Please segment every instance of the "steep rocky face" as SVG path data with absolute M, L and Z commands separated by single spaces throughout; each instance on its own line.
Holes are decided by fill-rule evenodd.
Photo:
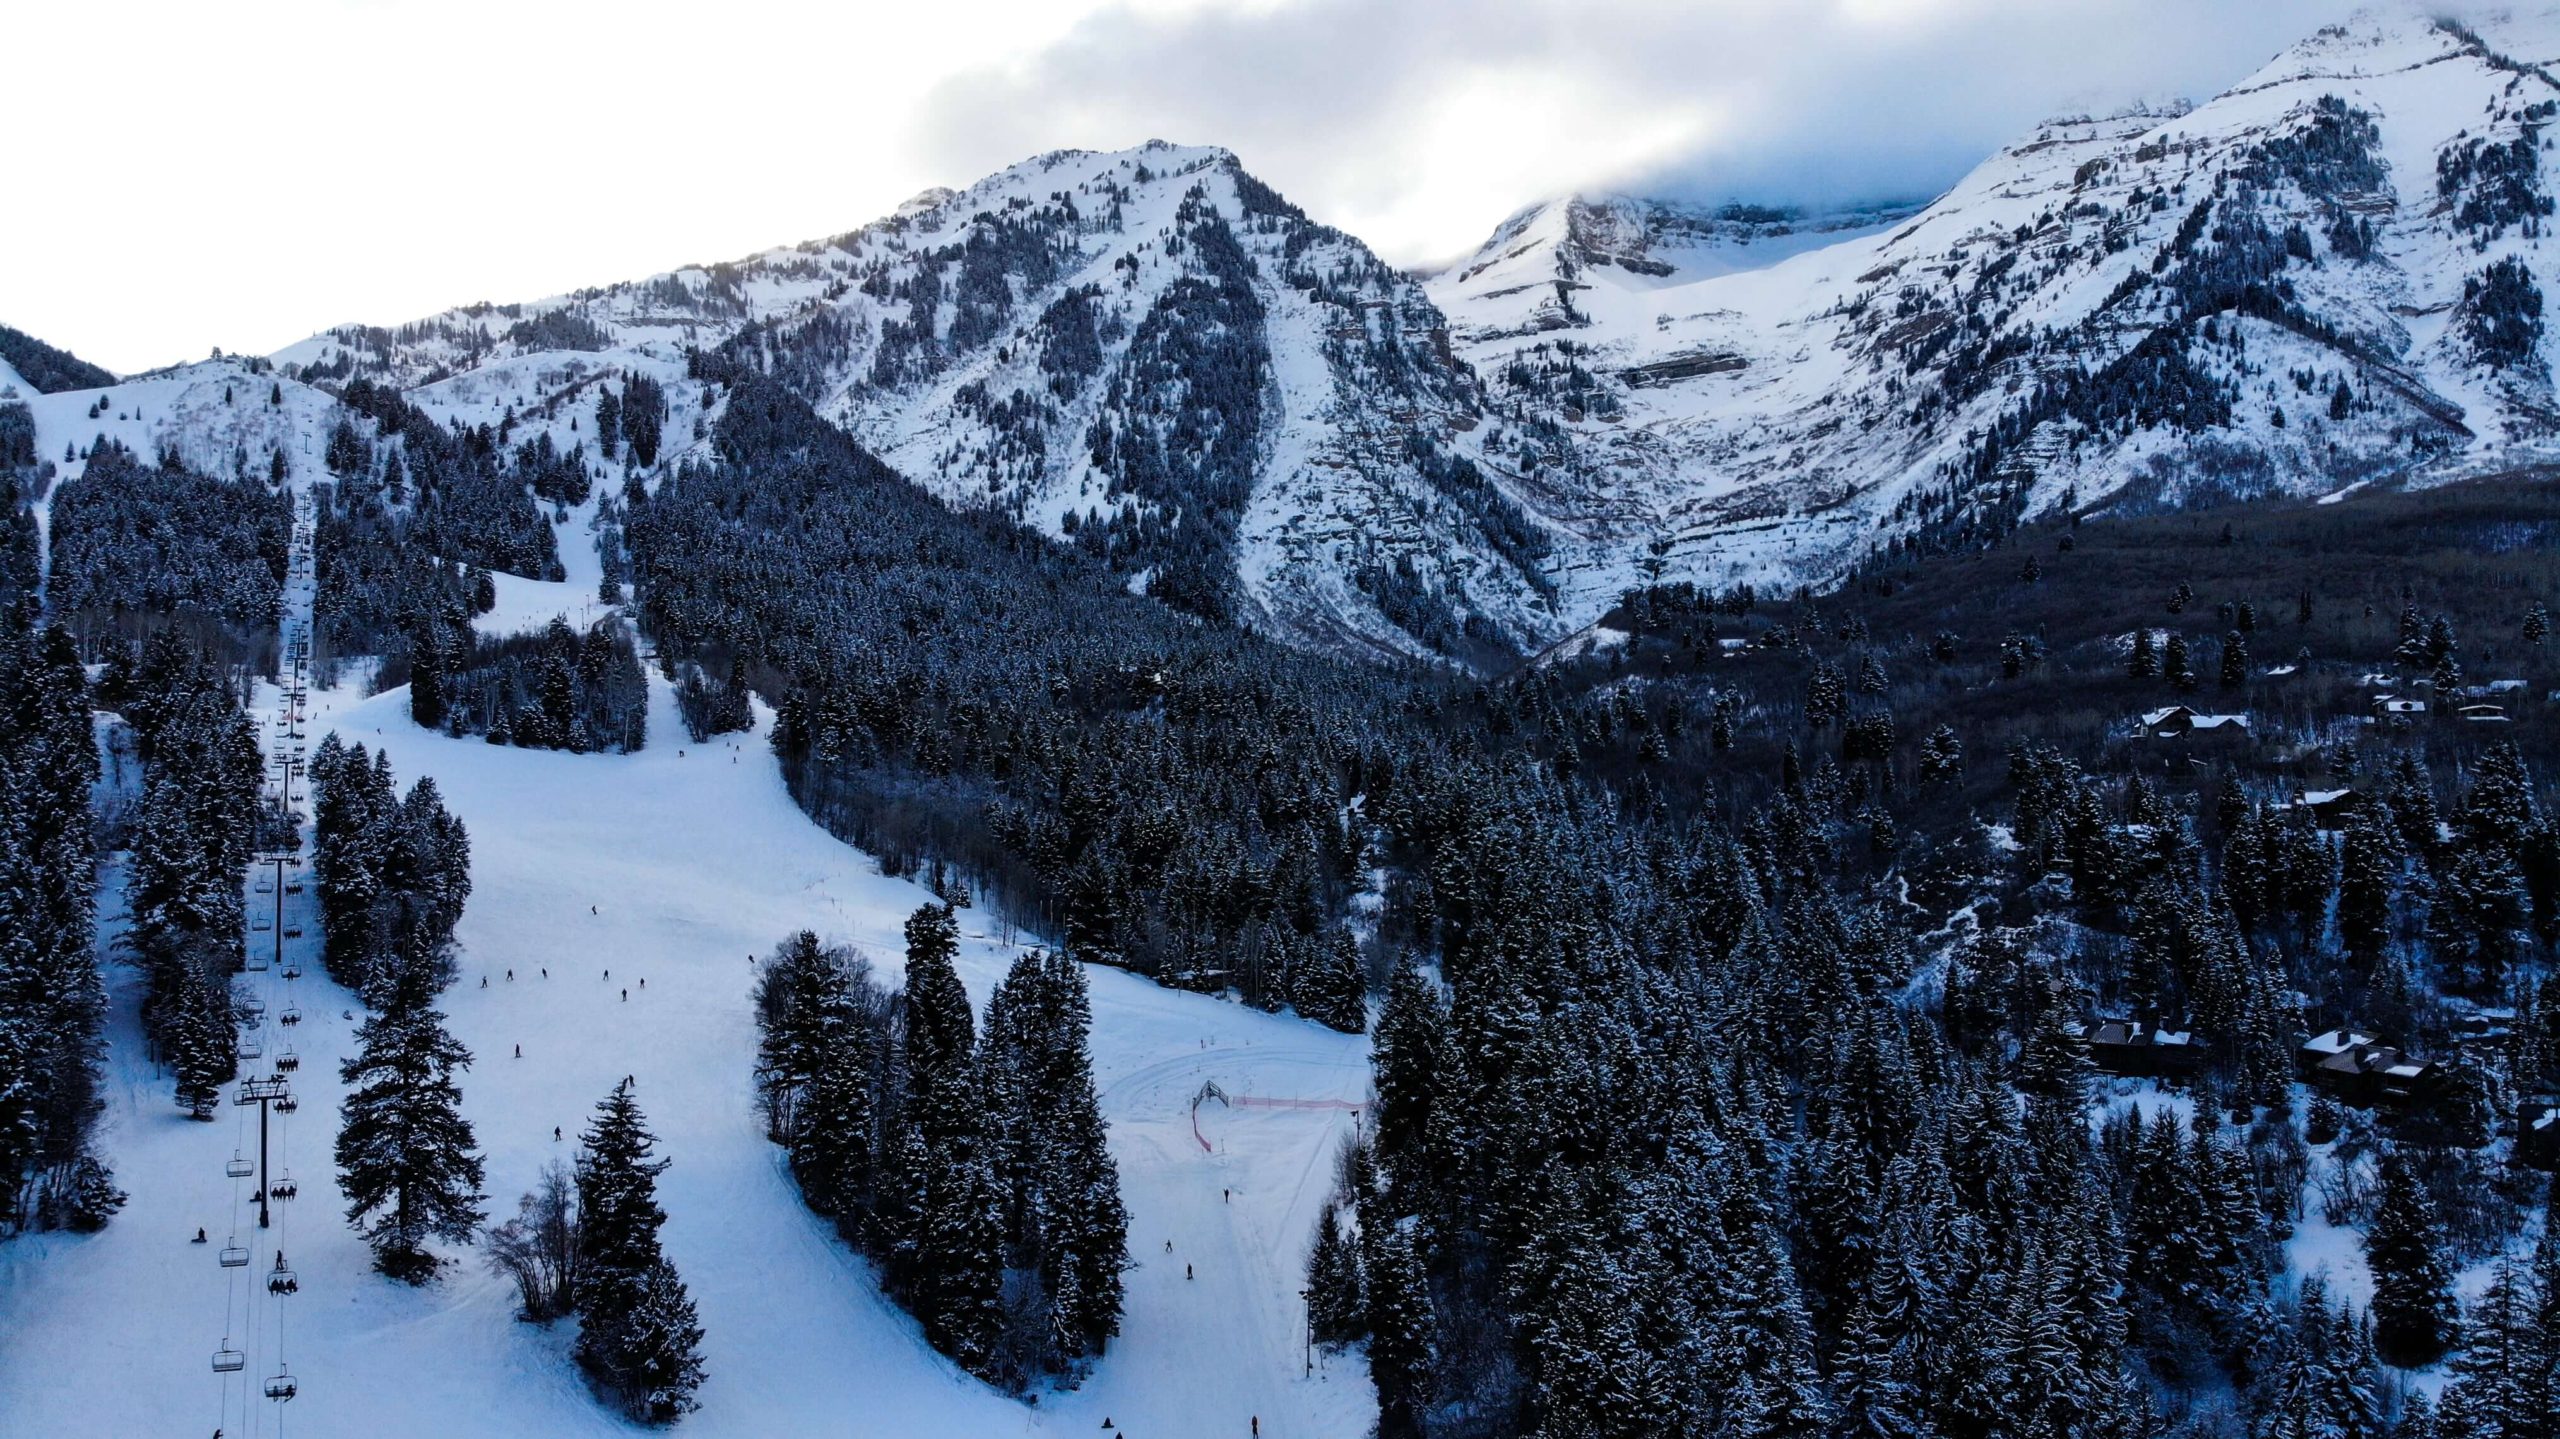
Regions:
M 1476 258 L 1430 282 L 1497 415 L 1553 425 L 1535 472 L 1592 501 L 1580 538 L 1589 562 L 1564 574 L 1566 611 L 1584 613 L 1610 588 L 1646 571 L 1791 584 L 1828 579 L 1872 549 L 1900 543 L 1972 543 L 2055 506 L 2126 509 L 2227 494 L 2304 493 L 2451 478 L 2548 443 L 2555 419 L 2541 297 L 2552 283 L 2545 137 L 2560 91 L 2543 62 L 2560 49 L 2560 24 L 2545 16 L 2470 30 L 2407 12 L 2322 30 L 2204 106 L 2055 120 L 2013 144 L 1908 220 L 1762 251 L 1730 245 L 1725 269 L 1685 269 L 1673 242 L 1694 236 L 1643 205 L 1558 204 L 1515 217 Z
M 461 309 L 396 330 L 337 330 L 279 355 L 308 379 L 367 378 L 436 393 L 474 386 L 474 404 L 554 405 L 573 368 L 663 367 L 692 348 L 780 377 L 897 467 L 954 505 L 996 508 L 1103 555 L 1137 586 L 1201 614 L 1237 615 L 1308 642 L 1376 652 L 1490 658 L 1534 644 L 1558 628 L 1545 571 L 1551 523 L 1490 464 L 1480 389 L 1424 291 L 1351 238 L 1315 222 L 1252 177 L 1227 151 L 1156 144 L 1117 155 L 1067 151 L 1039 157 L 958 192 L 928 192 L 883 221 L 830 240 L 523 306 Z

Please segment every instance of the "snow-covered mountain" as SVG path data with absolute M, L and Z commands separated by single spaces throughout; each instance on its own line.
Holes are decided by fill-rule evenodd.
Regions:
M 1224 150 L 1153 143 L 1124 153 L 1052 152 L 832 238 L 525 304 L 467 306 L 394 328 L 342 327 L 278 352 L 294 434 L 242 435 L 231 408 L 112 393 L 108 411 L 154 417 L 132 441 L 223 466 L 267 442 L 311 446 L 327 389 L 359 377 L 399 387 L 432 414 L 588 437 L 607 379 L 646 372 L 668 392 L 667 462 L 691 453 L 716 417 L 716 388 L 690 377 L 689 350 L 779 377 L 905 473 L 955 505 L 997 508 L 1109 557 L 1133 586 L 1330 650 L 1498 659 L 1572 632 L 1644 574 L 1791 585 L 1830 580 L 1878 546 L 1981 540 L 2027 513 L 2440 481 L 2534 457 L 2554 442 L 2553 342 L 2538 312 L 2553 279 L 2546 133 L 2560 103 L 2560 13 L 2461 25 L 2395 7 L 2319 31 L 2210 102 L 2051 120 L 1991 157 L 1934 203 L 1814 212 L 1579 195 L 1515 214 L 1469 259 L 1417 280 L 1288 204 Z M 39 406 L 49 452 L 91 439 L 93 395 Z M 157 388 L 214 378 L 202 365 L 147 378 Z
M 2006 148 L 1908 221 L 1862 230 L 1856 214 L 1774 229 L 1629 202 L 1556 204 L 1524 212 L 1428 287 L 1504 419 L 1550 418 L 1561 434 L 1533 471 L 1582 501 L 1575 540 L 1559 545 L 1563 610 L 1585 616 L 1646 568 L 1718 581 L 1821 582 L 1873 547 L 1907 536 L 1976 536 L 2053 507 L 2168 503 L 2206 494 L 2325 493 L 2360 484 L 2430 482 L 2509 462 L 2553 440 L 2552 343 L 2539 311 L 2553 280 L 2546 132 L 2560 99 L 2560 19 L 2548 13 L 2466 27 L 2395 8 L 2320 30 L 2208 104 L 2054 120 Z
M 1540 498 L 1510 485 L 1471 370 L 1453 356 L 1441 316 L 1415 282 L 1282 200 L 1223 150 L 1155 144 L 1122 153 L 1055 152 L 1010 168 L 961 192 L 927 192 L 882 221 L 831 239 L 524 305 L 465 307 L 394 329 L 340 328 L 278 353 L 286 372 L 323 384 L 363 377 L 409 389 L 432 412 L 576 411 L 580 387 L 611 369 L 648 368 L 668 379 L 679 411 L 702 387 L 680 382 L 687 348 L 713 349 L 782 378 L 897 467 L 955 505 L 996 507 L 1111 556 L 1140 585 L 1198 609 L 1233 608 L 1284 635 L 1333 647 L 1399 654 L 1521 647 L 1560 626 L 1546 594 L 1544 538 L 1560 522 L 1529 514 Z

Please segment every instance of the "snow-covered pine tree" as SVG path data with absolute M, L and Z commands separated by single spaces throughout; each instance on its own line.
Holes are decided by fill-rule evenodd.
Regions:
M 407 1283 L 421 1283 L 435 1275 L 439 1262 L 426 1245 L 430 1239 L 467 1242 L 484 1219 L 483 1164 L 470 1123 L 461 1113 L 456 1071 L 470 1067 L 471 1056 L 443 1027 L 444 1016 L 432 1008 L 430 983 L 422 970 L 411 969 L 391 988 L 382 1009 L 357 1027 L 357 1054 L 340 1065 L 340 1080 L 349 1087 L 335 1149 L 341 1188 L 349 1200 L 347 1217 L 373 1248 L 377 1270 Z
M 1322 1214 L 1314 1245 L 1309 1257 L 1305 1292 L 1311 1334 L 1317 1343 L 1334 1344 L 1352 1342 L 1366 1334 L 1366 1297 L 1358 1241 L 1342 1229 L 1337 1206 L 1328 1202 Z
M 2365 1239 L 2366 1256 L 2374 1277 L 2372 1312 L 2375 1348 L 2386 1361 L 2407 1368 L 2434 1363 L 2454 1341 L 2458 1314 L 2453 1291 L 2453 1272 L 2433 1206 L 2406 1158 L 2394 1148 L 2384 1153 L 2379 1175 L 2380 1201 Z
M 575 1295 L 582 1322 L 576 1353 L 580 1363 L 634 1418 L 651 1423 L 667 1423 L 694 1407 L 692 1395 L 704 1377 L 698 1349 L 703 1334 L 681 1281 L 664 1256 L 657 1236 L 666 1216 L 656 1201 L 655 1183 L 670 1161 L 660 1156 L 627 1079 L 602 1100 L 582 1137 L 576 1172 L 579 1219 L 579 1253 Z

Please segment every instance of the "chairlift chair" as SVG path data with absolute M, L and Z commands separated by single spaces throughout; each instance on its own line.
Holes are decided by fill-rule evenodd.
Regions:
M 298 1100 L 289 1092 L 273 1101 L 273 1107 L 276 1112 L 282 1114 L 291 1114 L 298 1110 Z
M 266 1380 L 264 1386 L 265 1395 L 272 1400 L 283 1402 L 293 1399 L 298 1391 L 296 1382 L 289 1372 L 280 1367 L 276 1375 Z
M 226 1176 L 234 1179 L 249 1177 L 255 1173 L 255 1164 L 247 1159 L 242 1151 L 235 1149 L 235 1154 L 225 1165 Z
M 298 1194 L 298 1185 L 292 1176 L 290 1170 L 285 1170 L 274 1183 L 269 1186 L 268 1195 L 271 1200 L 288 1201 L 294 1199 Z
M 282 1073 L 290 1073 L 298 1070 L 301 1062 L 297 1053 L 290 1046 L 278 1053 L 275 1060 L 275 1068 Z
M 226 1335 L 221 1347 L 212 1355 L 211 1367 L 214 1372 L 221 1374 L 241 1372 L 245 1367 L 245 1355 L 240 1351 L 229 1347 Z
M 270 1294 L 281 1297 L 298 1293 L 298 1277 L 293 1269 L 287 1266 L 280 1251 L 275 1266 L 266 1277 L 266 1286 Z
M 282 972 L 282 977 L 288 981 L 300 979 L 302 972 L 298 965 L 288 965 Z
M 244 1060 L 257 1060 L 263 1056 L 263 1048 L 261 1039 L 254 1031 L 241 1036 L 238 1047 L 238 1057 Z
M 245 1021 L 253 1023 L 264 1018 L 266 1007 L 262 998 L 252 995 L 239 1000 L 236 1007 L 238 1013 Z
M 278 1023 L 288 1027 L 298 1025 L 301 1020 L 302 1015 L 298 1005 L 289 1003 L 278 1015 Z
M 272 926 L 271 918 L 264 916 L 253 917 L 252 924 L 253 932 L 263 933 L 271 931 Z
M 263 954 L 252 953 L 244 957 L 244 968 L 251 972 L 262 972 L 270 968 L 270 960 L 268 956 Z
M 219 1266 L 225 1268 L 245 1268 L 249 1262 L 249 1252 L 245 1247 L 237 1245 L 236 1239 L 228 1242 L 218 1254 Z

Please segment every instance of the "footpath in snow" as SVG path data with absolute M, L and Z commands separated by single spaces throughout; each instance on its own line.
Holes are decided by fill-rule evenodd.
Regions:
M 261 733 L 285 754 L 328 733 L 389 753 L 401 789 L 430 774 L 471 831 L 473 891 L 459 929 L 460 977 L 439 1002 L 476 1062 L 462 1077 L 465 1110 L 487 1155 L 490 1219 L 505 1219 L 546 1161 L 570 1158 L 591 1105 L 627 1073 L 673 1166 L 660 1181 L 667 1249 L 693 1291 L 706 1332 L 704 1406 L 675 1432 L 703 1436 L 969 1436 L 1119 1432 L 1135 1439 L 1231 1435 L 1350 1436 L 1367 1432 L 1375 1409 L 1358 1359 L 1308 1355 L 1298 1288 L 1348 1110 L 1209 1103 L 1194 1122 L 1189 1100 L 1209 1080 L 1233 1097 L 1359 1101 L 1367 1090 L 1366 1039 L 1091 970 L 1094 1070 L 1133 1222 L 1124 1332 L 1083 1387 L 1025 1403 L 991 1392 L 935 1354 L 849 1249 L 805 1209 L 752 1108 L 752 962 L 800 927 L 863 947 L 893 984 L 902 970 L 902 921 L 930 896 L 817 829 L 789 799 L 762 729 L 696 746 L 683 734 L 670 687 L 652 675 L 648 747 L 625 757 L 519 750 L 422 731 L 407 720 L 405 692 L 314 691 L 298 725 L 279 691 L 262 693 Z M 189 1122 L 140 1048 L 137 974 L 109 963 L 114 1006 L 102 1145 L 132 1201 L 98 1236 L 32 1235 L 0 1246 L 0 1438 L 79 1435 L 576 1435 L 633 1429 L 592 1397 L 567 1357 L 571 1330 L 515 1323 L 513 1289 L 464 1248 L 439 1284 L 415 1290 L 379 1277 L 344 1217 L 330 1156 L 358 1006 L 317 965 L 316 894 L 285 894 L 283 962 L 243 984 L 267 1002 L 258 1075 L 270 1074 L 293 1002 L 296 1112 L 276 1122 L 276 1168 L 290 1167 L 297 1191 L 261 1234 L 226 1161 L 255 1151 L 254 1111 L 226 1103 L 215 1125 Z M 981 1006 L 1015 953 L 965 910 L 961 974 Z M 121 931 L 120 869 L 106 866 L 101 945 Z M 299 1292 L 270 1297 L 262 1281 L 284 1248 Z M 282 1357 L 299 1392 L 281 1405 L 258 1393 Z M 308 625 L 308 566 L 298 566 L 287 623 Z M 236 1232 L 257 1262 L 225 1270 L 214 1253 Z M 226 1336 L 247 1362 L 226 1379 L 209 1367 Z M 548 587 L 573 620 L 592 587 Z M 276 913 L 252 879 L 251 915 Z

